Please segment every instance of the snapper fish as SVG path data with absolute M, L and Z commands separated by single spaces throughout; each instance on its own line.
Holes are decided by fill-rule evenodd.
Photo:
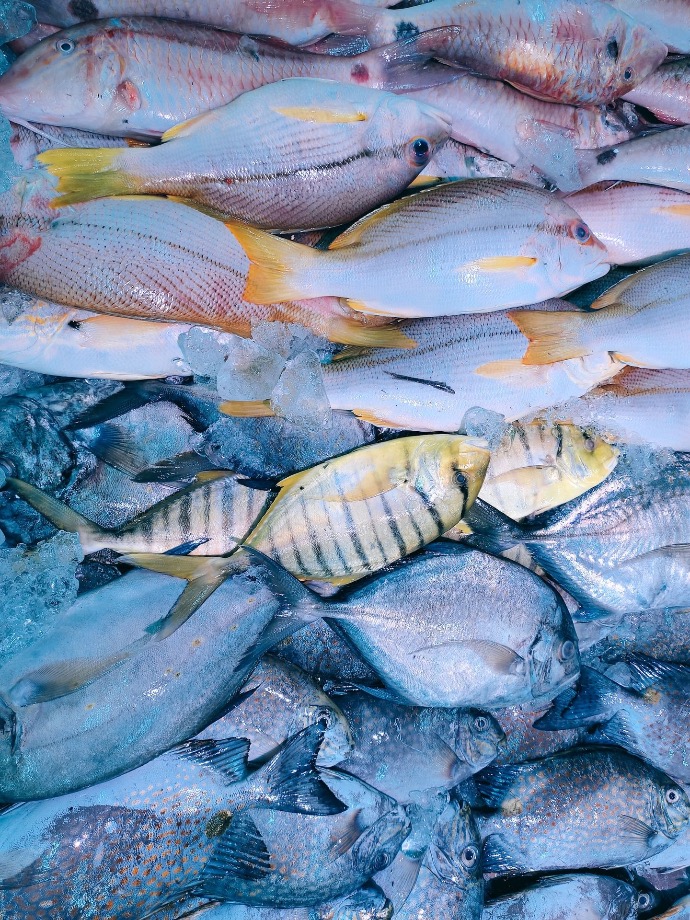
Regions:
M 668 46 L 669 51 L 683 53 L 690 53 L 690 27 L 687 16 L 687 8 L 683 0 L 629 0 L 612 0 L 612 5 L 639 22 L 645 25 L 662 41 Z
M 673 58 L 665 62 L 638 86 L 626 95 L 626 99 L 649 110 L 664 123 L 676 125 L 686 125 L 690 123 L 690 59 L 684 57 Z
M 690 168 L 688 164 L 688 151 L 690 147 L 690 126 L 685 125 L 681 127 L 669 128 L 665 127 L 639 135 L 625 142 L 596 151 L 581 151 L 579 155 L 579 169 L 582 187 L 590 186 L 603 181 L 621 181 L 655 185 L 690 193 Z

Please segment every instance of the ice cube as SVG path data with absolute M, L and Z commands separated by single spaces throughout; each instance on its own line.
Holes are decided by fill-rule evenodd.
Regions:
M 294 358 L 289 359 L 271 395 L 271 405 L 275 412 L 284 419 L 309 430 L 332 427 L 332 413 L 322 378 L 320 361 L 315 352 L 308 350 L 300 351 Z
M 0 45 L 25 35 L 33 28 L 36 22 L 36 15 L 33 6 L 21 0 L 0 0 Z

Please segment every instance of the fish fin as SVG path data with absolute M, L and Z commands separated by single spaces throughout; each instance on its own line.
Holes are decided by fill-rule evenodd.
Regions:
M 190 554 L 199 547 L 209 542 L 210 538 L 206 537 L 184 542 L 164 552 L 164 555 L 181 556 L 186 556 Z
M 398 318 L 398 314 L 394 311 L 389 311 L 379 306 L 372 306 L 363 301 L 347 298 L 345 300 L 348 307 L 354 311 L 366 315 L 389 317 L 394 318 Z
M 514 764 L 491 765 L 473 776 L 477 790 L 484 804 L 490 809 L 500 809 L 508 796 L 516 779 L 521 776 L 525 769 L 524 765 Z
M 375 426 L 387 428 L 398 428 L 400 423 L 399 420 L 387 418 L 384 414 L 376 411 L 362 408 L 352 408 L 353 415 L 363 421 Z
M 407 189 L 419 189 L 431 187 L 448 180 L 440 176 L 431 175 L 427 173 L 417 175 L 407 186 Z
M 517 376 L 525 376 L 533 373 L 533 367 L 523 363 L 522 359 L 508 359 L 489 362 L 476 368 L 474 372 L 480 376 L 493 379 L 498 379 L 509 378 Z
M 228 470 L 214 469 L 212 470 L 202 470 L 195 474 L 195 480 L 200 483 L 209 482 L 234 476 L 234 472 Z
M 403 381 L 407 381 L 421 384 L 454 395 L 457 392 L 444 382 L 400 374 L 389 371 L 385 371 L 389 376 L 395 379 Z
M 336 343 L 354 346 L 364 349 L 377 348 L 412 349 L 417 347 L 417 342 L 404 333 L 400 327 L 393 323 L 386 325 L 376 326 L 366 325 L 354 317 L 335 317 L 328 318 L 327 331 L 329 341 Z
M 96 426 L 120 416 L 157 400 L 159 396 L 150 394 L 144 387 L 125 385 L 122 389 L 82 411 L 65 427 L 69 430 L 77 430 Z
M 56 208 L 101 197 L 111 197 L 130 193 L 137 190 L 136 178 L 116 165 L 118 160 L 124 157 L 126 162 L 131 153 L 121 148 L 55 148 L 38 155 L 37 160 L 54 176 L 58 177 L 57 192 L 59 193 L 51 202 L 51 207 Z
M 291 812 L 323 816 L 341 814 L 347 807 L 338 799 L 321 777 L 316 767 L 316 761 L 325 736 L 327 725 L 325 719 L 321 719 L 288 740 L 277 755 L 254 776 L 268 791 L 268 807 Z
M 272 304 L 306 298 L 314 295 L 302 289 L 299 280 L 295 278 L 296 272 L 313 265 L 318 265 L 319 257 L 323 258 L 323 254 L 307 246 L 284 239 L 241 223 L 227 222 L 226 225 L 244 251 L 250 263 L 244 294 L 246 300 L 259 304 Z
M 463 763 L 453 749 L 437 734 L 432 732 L 425 738 L 422 753 L 430 771 L 436 776 L 442 778 L 446 782 L 453 781 L 455 785 L 458 768 Z
M 415 651 L 421 651 L 450 646 L 454 645 L 466 647 L 484 660 L 489 667 L 497 673 L 503 675 L 523 673 L 525 666 L 525 659 L 508 646 L 489 640 L 453 640 L 433 645 L 422 646 Z
M 262 400 L 227 400 L 219 403 L 218 408 L 220 412 L 233 417 L 248 418 L 275 417 L 276 414 L 271 405 L 270 399 Z
M 400 851 L 388 868 L 376 874 L 375 878 L 387 897 L 394 906 L 394 912 L 400 912 L 414 887 L 418 877 L 422 861 L 408 856 Z
M 538 261 L 536 257 L 518 256 L 501 256 L 499 257 L 486 257 L 475 260 L 462 266 L 458 271 L 464 272 L 468 270 L 475 270 L 483 272 L 494 272 L 511 271 L 522 268 L 526 269 L 535 265 Z
M 553 312 L 536 310 L 534 311 L 509 311 L 508 315 L 520 331 L 530 341 L 522 361 L 526 365 L 550 364 L 590 354 L 590 348 L 577 339 L 581 324 L 581 319 L 576 312 Z
M 562 730 L 584 726 L 607 721 L 623 703 L 620 695 L 625 692 L 621 686 L 599 672 L 583 665 L 581 669 L 577 688 L 569 688 L 553 700 L 551 709 L 533 724 L 540 730 Z
M 251 817 L 248 813 L 241 813 L 232 817 L 229 827 L 221 836 L 202 873 L 198 893 L 203 896 L 212 897 L 216 895 L 223 897 L 224 880 L 229 874 L 245 881 L 260 881 L 274 870 L 270 854 L 260 833 Z
M 263 479 L 256 477 L 246 478 L 248 477 L 237 477 L 236 482 L 240 485 L 259 491 L 264 491 L 268 492 L 277 490 L 275 480 L 269 479 Z
M 13 685 L 8 694 L 10 701 L 19 708 L 46 702 L 66 696 L 88 686 L 104 674 L 134 655 L 134 650 L 124 650 L 105 658 L 99 659 L 67 659 L 55 662 L 36 669 L 26 674 Z
M 206 457 L 193 451 L 189 451 L 168 459 L 163 460 L 143 470 L 132 477 L 133 481 L 141 483 L 162 482 L 178 482 L 195 479 L 204 473 L 212 474 L 217 469 Z
M 635 284 L 639 280 L 638 273 L 635 272 L 614 285 L 597 298 L 590 306 L 590 310 L 598 310 L 606 307 L 621 306 L 620 295 L 624 293 Z
M 99 428 L 96 438 L 86 445 L 89 451 L 106 464 L 130 476 L 138 474 L 146 463 L 145 458 L 133 443 L 129 434 L 114 424 L 104 423 Z
M 600 727 L 598 734 L 609 742 L 634 753 L 637 752 L 640 756 L 644 756 L 644 752 L 640 751 L 638 742 L 634 733 L 631 729 L 623 712 L 618 712 L 605 724 Z
M 327 851 L 330 861 L 335 861 L 351 849 L 366 829 L 366 824 L 361 821 L 361 808 L 352 809 L 346 814 L 343 822 L 336 825 L 336 829 L 332 833 L 328 844 Z
M 354 246 L 360 243 L 363 235 L 374 226 L 398 211 L 408 207 L 408 201 L 405 197 L 381 206 L 356 222 L 336 237 L 329 245 L 329 251 L 335 251 Z
M 56 498 L 26 482 L 9 476 L 6 481 L 16 493 L 26 502 L 45 517 L 60 530 L 77 534 L 86 552 L 93 552 L 102 547 L 107 540 L 111 533 L 72 509 Z
M 630 654 L 625 657 L 624 661 L 628 667 L 633 688 L 642 693 L 656 683 L 670 677 L 681 677 L 690 678 L 690 666 L 686 665 L 656 660 L 641 654 Z
M 192 129 L 196 127 L 201 123 L 209 119 L 214 113 L 210 111 L 206 111 L 199 114 L 177 124 L 166 130 L 161 136 L 161 143 L 165 143 L 177 137 L 185 136 L 192 132 Z
M 658 834 L 655 830 L 641 820 L 629 815 L 622 815 L 620 819 L 621 836 L 631 838 L 636 841 L 640 841 L 647 845 Z
M 40 871 L 40 867 L 47 850 L 41 850 L 29 848 L 16 848 L 0 854 L 0 891 L 27 887 L 38 882 L 37 873 L 43 875 Z
M 183 743 L 172 749 L 171 754 L 198 764 L 211 767 L 222 773 L 232 783 L 244 780 L 248 774 L 248 754 L 250 747 L 250 741 L 246 739 L 231 738 L 221 740 L 209 739 L 203 740 L 193 739 Z
M 468 536 L 468 542 L 477 547 L 493 553 L 501 553 L 523 542 L 526 536 L 518 523 L 479 498 L 465 514 L 463 520 L 465 525 L 469 527 L 471 532 Z
M 330 124 L 343 124 L 367 121 L 369 116 L 364 112 L 354 109 L 350 110 L 327 108 L 314 105 L 312 106 L 272 107 L 272 111 L 288 118 L 304 122 Z
M 504 874 L 509 873 L 520 874 L 528 869 L 517 858 L 507 841 L 499 834 L 491 834 L 484 842 L 482 852 L 482 867 L 485 874 Z

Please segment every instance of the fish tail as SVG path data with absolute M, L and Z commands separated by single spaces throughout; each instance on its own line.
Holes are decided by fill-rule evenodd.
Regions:
M 10 477 L 6 481 L 21 498 L 49 520 L 56 527 L 61 530 L 78 534 L 84 553 L 94 552 L 108 545 L 108 540 L 112 535 L 110 531 L 101 527 L 94 522 L 78 513 L 59 500 L 45 492 L 21 480 Z
M 618 711 L 625 705 L 624 689 L 605 675 L 584 665 L 581 669 L 577 687 L 569 688 L 556 697 L 548 711 L 534 723 L 536 728 L 543 731 L 557 731 L 589 726 L 607 722 Z
M 582 339 L 584 317 L 576 312 L 553 312 L 536 310 L 534 311 L 512 311 L 508 314 L 520 331 L 530 342 L 522 360 L 524 364 L 531 365 L 550 364 L 590 354 L 590 348 Z
M 58 148 L 41 153 L 37 159 L 50 173 L 58 178 L 57 195 L 51 203 L 54 208 L 99 198 L 131 194 L 142 190 L 142 182 L 128 170 L 130 157 L 140 152 L 113 148 L 84 149 L 80 148 Z
M 430 33 L 415 34 L 414 24 L 401 21 L 401 12 L 387 9 L 363 7 L 366 24 L 365 31 L 370 42 L 374 46 L 371 50 L 353 58 L 367 73 L 376 75 L 376 83 L 381 88 L 395 91 L 421 89 L 449 82 L 457 78 L 458 69 L 439 62 L 435 45 L 429 41 Z M 405 27 L 412 33 L 406 36 Z M 405 10 L 409 15 L 403 19 L 409 19 L 410 10 Z M 358 72 L 354 66 L 353 75 Z
M 416 341 L 404 333 L 400 326 L 394 323 L 386 325 L 376 326 L 365 325 L 358 317 L 336 317 L 328 318 L 326 330 L 328 337 L 331 342 L 352 346 L 357 346 L 364 349 L 373 348 L 413 349 L 417 346 Z
M 326 292 L 311 291 L 313 277 L 324 254 L 305 245 L 286 240 L 244 224 L 229 222 L 225 224 L 243 248 L 250 262 L 250 266 L 244 293 L 245 300 L 260 304 L 270 304 L 317 297 Z

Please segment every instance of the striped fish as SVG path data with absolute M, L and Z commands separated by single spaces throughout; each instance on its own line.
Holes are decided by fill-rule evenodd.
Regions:
M 361 448 L 282 480 L 280 493 L 244 543 L 274 559 L 300 580 L 321 581 L 336 585 L 347 584 L 380 569 L 428 544 L 457 523 L 476 497 L 486 470 L 490 454 L 476 442 L 458 435 L 438 434 L 402 438 Z
M 481 498 L 515 520 L 548 510 L 577 497 L 602 482 L 616 466 L 619 454 L 618 450 L 590 432 L 571 424 L 550 424 L 540 420 L 529 424 L 514 423 L 509 427 L 497 449 L 492 452 L 490 464 L 480 494 Z
M 222 555 L 234 550 L 262 513 L 269 499 L 269 493 L 264 490 L 249 487 L 227 471 L 200 472 L 192 484 L 174 493 L 118 528 L 106 529 L 79 514 L 52 496 L 23 481 L 11 478 L 7 481 L 19 495 L 60 529 L 77 533 L 85 554 L 107 548 L 120 552 L 164 553 L 183 544 L 205 540 L 191 551 L 198 555 Z

